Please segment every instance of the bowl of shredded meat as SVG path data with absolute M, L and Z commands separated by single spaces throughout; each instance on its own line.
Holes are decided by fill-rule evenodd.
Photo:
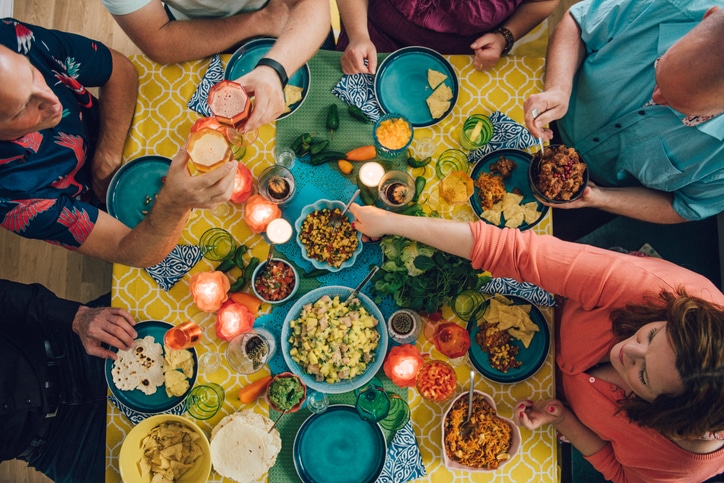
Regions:
M 442 420 L 443 458 L 445 466 L 449 469 L 477 472 L 496 471 L 512 460 L 519 450 L 521 441 L 520 431 L 513 421 L 498 415 L 495 403 L 490 396 L 475 389 L 472 404 L 473 409 L 470 422 L 466 423 L 468 408 L 468 391 L 455 398 L 446 411 Z
M 550 145 L 544 149 L 542 157 L 540 151 L 533 155 L 533 159 L 529 167 L 528 175 L 531 189 L 534 195 L 539 201 L 550 204 L 560 204 L 572 202 L 581 197 L 589 181 L 589 173 L 586 164 L 575 149 L 564 145 Z

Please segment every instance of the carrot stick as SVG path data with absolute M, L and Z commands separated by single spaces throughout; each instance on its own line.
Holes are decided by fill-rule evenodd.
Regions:
M 366 146 L 362 146 L 351 150 L 346 153 L 346 159 L 350 161 L 365 161 L 373 159 L 376 157 L 376 149 L 374 145 L 368 145 Z
M 238 395 L 242 403 L 249 404 L 254 402 L 266 389 L 273 376 L 269 375 L 259 379 L 240 389 Z

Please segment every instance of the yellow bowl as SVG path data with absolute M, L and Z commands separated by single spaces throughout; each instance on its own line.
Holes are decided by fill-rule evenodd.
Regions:
M 178 422 L 188 427 L 201 436 L 197 441 L 203 453 L 196 459 L 192 467 L 179 478 L 175 483 L 195 483 L 208 480 L 212 467 L 208 437 L 193 421 L 180 416 L 168 414 L 159 414 L 148 418 L 140 422 L 127 434 L 120 451 L 119 460 L 120 476 L 123 481 L 139 483 L 150 483 L 151 477 L 142 478 L 139 463 L 144 455 L 140 445 L 143 439 L 151 430 L 162 423 L 171 422 Z

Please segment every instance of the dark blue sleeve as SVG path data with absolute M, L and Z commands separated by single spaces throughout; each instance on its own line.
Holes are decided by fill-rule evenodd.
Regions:
M 34 324 L 47 324 L 59 328 L 70 329 L 76 313 L 81 304 L 59 298 L 48 289 L 39 284 L 28 285 L 0 279 L 0 324 L 21 321 Z

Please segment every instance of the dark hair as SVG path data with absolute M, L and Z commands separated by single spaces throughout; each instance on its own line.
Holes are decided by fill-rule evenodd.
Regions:
M 682 286 L 674 293 L 663 291 L 656 297 L 648 296 L 643 304 L 631 304 L 621 309 L 614 310 L 611 314 L 614 335 L 620 340 L 631 336 L 643 325 L 657 321 L 667 321 L 667 333 L 676 357 L 676 367 L 683 382 L 684 390 L 680 395 L 661 394 L 651 403 L 635 396 L 621 401 L 621 408 L 631 420 L 642 426 L 649 427 L 671 438 L 682 439 L 700 438 L 709 432 L 724 431 L 724 308 L 696 297 L 690 297 Z

